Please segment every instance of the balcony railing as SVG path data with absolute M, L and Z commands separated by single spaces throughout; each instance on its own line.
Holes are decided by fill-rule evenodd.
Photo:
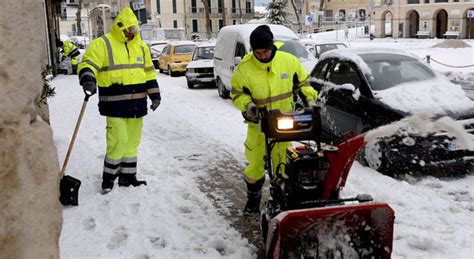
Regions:
M 201 7 L 189 7 L 189 13 L 204 14 L 205 12 L 205 8 Z M 221 14 L 224 12 L 222 11 L 227 11 L 227 8 L 209 8 L 209 13 L 212 14 Z
M 234 15 L 239 14 L 239 9 L 237 8 L 209 8 L 209 13 L 212 14 L 222 14 L 224 11 L 227 15 L 229 9 L 231 10 L 231 14 Z M 201 7 L 189 7 L 188 9 L 188 13 L 195 14 L 205 14 L 205 8 Z M 245 15 L 253 15 L 254 13 L 254 9 L 252 9 L 242 8 L 242 14 Z

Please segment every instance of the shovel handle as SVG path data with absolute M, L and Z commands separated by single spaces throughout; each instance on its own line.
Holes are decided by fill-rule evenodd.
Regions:
M 60 175 L 61 178 L 64 177 L 65 171 L 71 154 L 80 125 L 87 105 L 88 100 L 91 95 L 85 91 L 84 90 L 85 96 L 80 113 L 77 121 L 76 124 L 73 135 L 71 139 L 67 153 L 61 170 Z

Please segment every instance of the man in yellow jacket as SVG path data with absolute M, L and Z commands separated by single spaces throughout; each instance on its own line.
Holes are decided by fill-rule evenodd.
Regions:
M 63 56 L 62 57 L 63 61 L 66 58 L 70 58 L 71 60 L 72 69 L 72 73 L 75 74 L 77 73 L 78 57 L 79 57 L 80 53 L 75 44 L 70 41 L 64 41 L 58 40 L 57 42 L 58 46 L 62 49 Z
M 264 170 L 264 160 L 265 151 L 264 134 L 259 131 L 257 123 L 258 117 L 256 108 L 278 109 L 284 112 L 293 111 L 296 93 L 310 106 L 316 106 L 317 92 L 309 85 L 310 77 L 305 69 L 298 59 L 291 54 L 278 50 L 273 41 L 273 35 L 268 25 L 261 25 L 250 34 L 250 43 L 252 51 L 245 56 L 237 67 L 231 79 L 232 88 L 231 95 L 234 104 L 243 114 L 248 126 L 247 135 L 245 142 L 245 154 L 248 164 L 244 172 L 244 177 L 247 187 L 247 202 L 244 209 L 245 214 L 257 213 L 260 207 L 261 191 L 265 179 Z M 284 142 L 275 145 L 272 152 L 273 163 L 274 167 L 281 163 L 285 163 L 285 151 L 290 143 Z
M 147 182 L 136 179 L 137 167 L 137 153 L 141 138 L 143 118 L 147 113 L 147 96 L 151 99 L 152 103 L 150 107 L 153 111 L 159 106 L 161 99 L 159 87 L 156 78 L 156 73 L 151 58 L 150 50 L 139 36 L 138 20 L 132 10 L 127 7 L 122 10 L 115 20 L 111 32 L 93 41 L 87 49 L 78 68 L 80 82 L 86 94 L 93 95 L 96 91 L 97 84 L 99 91 L 99 111 L 101 115 L 106 116 L 106 130 L 107 148 L 104 163 L 102 188 L 106 193 L 112 189 L 117 175 L 119 186 L 138 186 Z

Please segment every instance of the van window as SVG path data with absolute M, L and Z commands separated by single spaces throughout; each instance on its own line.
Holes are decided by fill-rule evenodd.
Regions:
M 175 46 L 174 50 L 174 54 L 191 54 L 193 51 L 195 47 L 194 45 L 178 45 L 180 46 Z
M 240 42 L 237 42 L 236 44 L 235 53 L 234 57 L 239 57 L 243 58 L 245 56 L 246 52 L 245 45 Z

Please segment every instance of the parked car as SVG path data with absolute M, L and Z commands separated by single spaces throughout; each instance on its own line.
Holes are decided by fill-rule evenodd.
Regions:
M 250 35 L 253 30 L 262 24 L 241 24 L 223 27 L 219 32 L 217 39 L 214 58 L 215 69 L 214 74 L 219 95 L 223 98 L 228 98 L 231 88 L 230 81 L 235 68 L 243 57 L 247 53 L 251 50 L 250 43 Z M 283 46 L 280 47 L 280 50 L 288 52 L 299 58 L 309 73 L 315 65 L 316 60 L 303 45 L 300 41 L 298 36 L 291 30 L 284 26 L 280 25 L 268 24 L 274 36 L 275 42 L 283 42 Z
M 161 56 L 162 51 L 167 44 L 169 42 L 165 41 L 151 41 L 149 44 L 152 57 L 152 59 L 155 69 L 159 69 L 159 61 L 158 61 L 160 54 Z
M 168 43 L 164 48 L 158 59 L 159 63 L 159 70 L 161 73 L 168 72 L 169 76 L 174 76 L 178 73 L 182 73 L 186 72 L 187 68 L 187 64 L 191 61 L 193 51 L 196 46 L 194 42 L 178 41 Z
M 214 64 L 213 60 L 214 56 L 215 44 L 214 42 L 205 42 L 197 45 L 193 52 L 192 61 L 187 65 L 187 69 L 186 76 L 188 88 L 193 88 L 197 84 L 203 83 L 215 85 L 214 72 Z
M 348 48 L 348 45 L 342 42 L 327 42 L 318 40 L 310 39 L 301 39 L 302 42 L 308 50 L 309 52 L 313 53 L 316 58 L 319 58 L 321 54 L 330 50 Z
M 155 49 L 150 47 L 150 51 L 152 59 L 153 64 L 155 69 L 158 69 L 159 67 L 158 61 L 160 53 L 156 50 Z
M 330 51 L 323 54 L 311 74 L 311 84 L 319 93 L 318 101 L 321 108 L 322 125 L 325 139 L 331 141 L 337 141 L 344 133 L 352 131 L 358 134 L 398 120 L 421 111 L 431 111 L 435 117 L 449 116 L 462 123 L 469 133 L 474 134 L 474 101 L 470 100 L 460 86 L 451 83 L 443 76 L 438 74 L 416 57 L 402 51 L 367 49 L 342 49 L 335 51 Z M 395 135 L 384 137 L 366 145 L 360 156 L 361 161 L 377 171 L 391 175 L 405 172 L 439 175 L 457 174 L 473 172 L 474 151 L 460 149 L 457 140 L 442 132 L 425 135 L 410 129 L 405 129 Z

